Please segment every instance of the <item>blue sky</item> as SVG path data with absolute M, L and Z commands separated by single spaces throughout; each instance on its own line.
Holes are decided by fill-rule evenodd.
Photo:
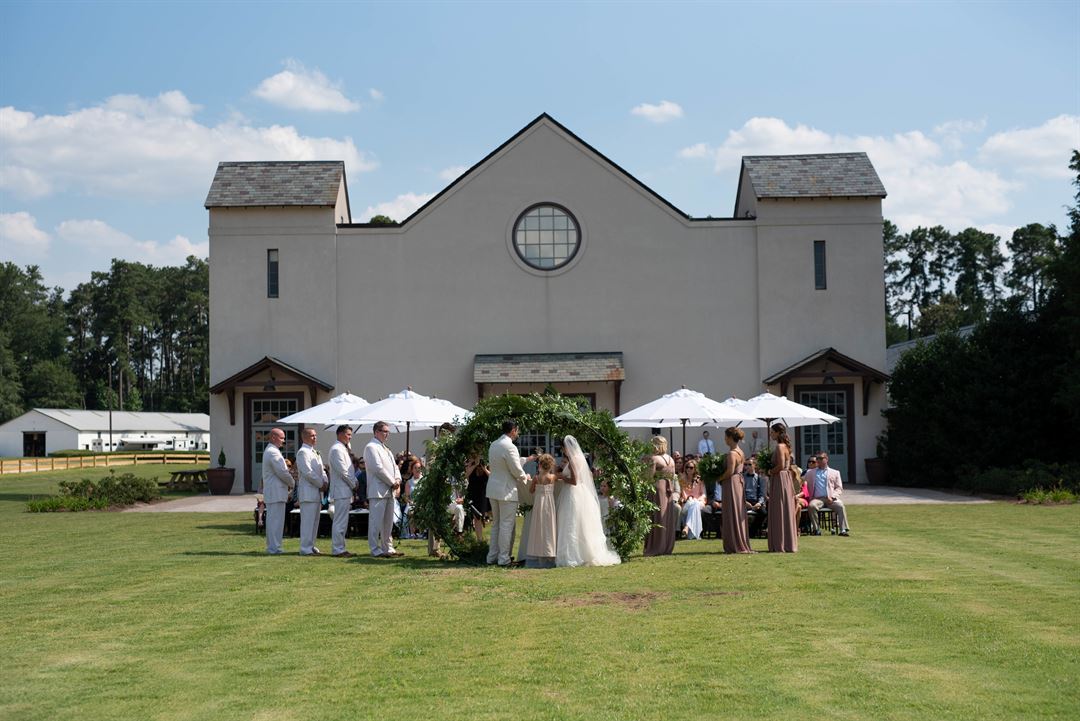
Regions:
M 1064 224 L 1064 206 L 1071 202 L 1068 154 L 1080 141 L 1080 3 L 407 3 L 0 3 L 0 259 L 40 265 L 48 282 L 69 289 L 118 257 L 161 265 L 180 263 L 188 253 L 206 255 L 207 212 L 201 207 L 218 160 L 345 159 L 354 221 L 380 211 L 400 219 L 542 112 L 546 111 L 678 207 L 694 216 L 731 215 L 741 155 L 859 150 L 868 152 L 889 191 L 883 213 L 903 228 L 939 223 L 956 231 L 972 225 L 1004 236 L 1028 222 Z

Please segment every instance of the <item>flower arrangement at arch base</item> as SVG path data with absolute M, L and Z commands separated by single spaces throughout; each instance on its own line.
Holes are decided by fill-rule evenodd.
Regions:
M 454 432 L 441 435 L 428 443 L 428 468 L 414 498 L 414 512 L 418 525 L 432 532 L 446 547 L 451 557 L 464 562 L 483 563 L 488 551 L 488 542 L 479 540 L 470 532 L 455 534 L 447 507 L 451 492 L 451 478 L 463 496 L 466 462 L 476 454 L 486 460 L 490 444 L 501 435 L 501 425 L 504 420 L 515 419 L 523 430 L 548 433 L 553 439 L 572 434 L 592 456 L 594 466 L 600 468 L 612 494 L 622 505 L 611 510 L 607 520 L 608 540 L 624 560 L 640 547 L 651 526 L 651 515 L 657 506 L 647 498 L 651 488 L 643 458 L 651 452 L 646 445 L 632 439 L 613 423 L 610 413 L 582 408 L 574 398 L 550 393 L 539 394 L 490 396 L 479 401 L 474 408 L 472 417 Z

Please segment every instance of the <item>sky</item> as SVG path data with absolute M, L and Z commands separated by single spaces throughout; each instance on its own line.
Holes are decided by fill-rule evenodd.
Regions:
M 1015 228 L 1034 222 L 1066 226 L 1065 209 L 1074 199 L 1068 165 L 1071 148 L 1080 148 L 1080 2 L 743 3 L 739 2 L 396 2 L 392 3 L 182 2 L 0 2 L 0 261 L 38 265 L 48 285 L 70 290 L 118 258 L 157 265 L 180 265 L 188 255 L 208 256 L 206 195 L 219 160 L 345 160 L 354 222 L 381 212 L 399 221 L 544 111 L 692 217 L 731 217 L 742 155 L 867 151 L 888 192 L 882 212 L 902 229 L 940 224 L 955 232 L 971 226 L 1008 238 Z

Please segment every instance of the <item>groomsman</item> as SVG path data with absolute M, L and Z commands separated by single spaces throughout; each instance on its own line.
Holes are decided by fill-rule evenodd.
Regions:
M 286 465 L 280 450 L 285 440 L 285 433 L 279 428 L 273 428 L 269 434 L 269 440 L 264 450 L 262 460 L 262 486 L 266 511 L 266 546 L 268 554 L 276 555 L 283 553 L 282 543 L 285 515 L 285 506 L 290 491 L 295 483 Z
M 349 446 L 352 436 L 352 428 L 347 425 L 341 425 L 336 429 L 337 441 L 330 449 L 330 497 L 334 505 L 334 512 L 332 530 L 332 554 L 336 557 L 350 557 L 354 555 L 345 549 L 345 540 L 353 494 L 358 484 L 356 469 L 353 463 Z
M 381 421 L 374 425 L 373 438 L 365 447 L 364 458 L 368 476 L 367 489 L 369 504 L 369 519 L 368 538 L 370 551 L 373 557 L 395 557 L 405 555 L 393 549 L 391 536 L 396 502 L 393 493 L 401 484 L 401 475 L 392 453 L 385 443 L 389 435 L 389 425 Z
M 306 428 L 302 433 L 303 446 L 297 451 L 296 462 L 300 480 L 298 491 L 301 521 L 300 528 L 300 555 L 306 556 L 321 555 L 320 550 L 314 546 L 319 524 L 322 492 L 327 489 L 328 481 L 319 454 L 315 447 L 317 440 L 317 434 L 314 428 Z

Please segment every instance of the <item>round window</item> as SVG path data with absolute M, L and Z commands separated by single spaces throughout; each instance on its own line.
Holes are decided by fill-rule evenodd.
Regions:
M 564 266 L 572 260 L 580 245 L 580 233 L 578 224 L 569 211 L 560 206 L 548 203 L 533 206 L 520 215 L 514 227 L 514 247 L 519 256 L 528 265 L 539 270 L 552 270 Z

